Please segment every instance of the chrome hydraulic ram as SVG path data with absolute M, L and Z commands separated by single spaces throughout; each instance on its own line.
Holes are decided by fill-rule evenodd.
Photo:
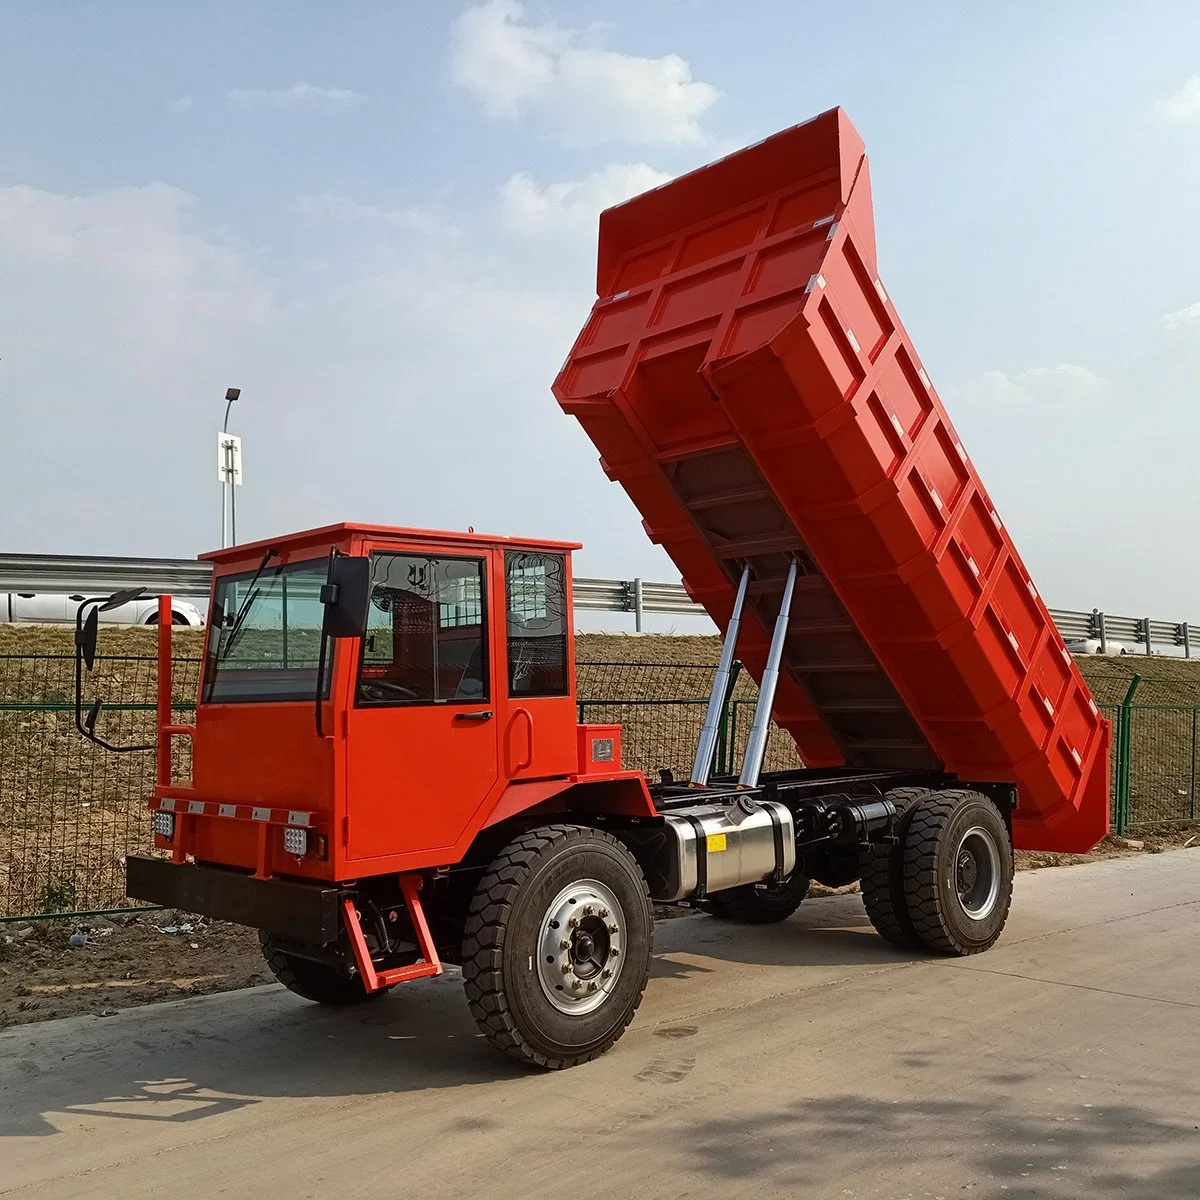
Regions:
M 790 608 L 797 575 L 797 564 L 794 559 L 790 564 L 784 588 L 780 611 L 775 624 L 766 665 L 760 685 L 760 691 L 739 780 L 739 787 L 755 787 L 758 783 L 764 758 L 779 670 L 790 617 Z
M 750 573 L 749 567 L 745 567 L 742 573 L 729 623 L 726 632 L 719 663 L 713 682 L 706 715 L 701 732 L 692 770 L 690 782 L 696 786 L 705 786 L 708 782 L 718 738 L 720 719 L 727 695 L 729 681 Z

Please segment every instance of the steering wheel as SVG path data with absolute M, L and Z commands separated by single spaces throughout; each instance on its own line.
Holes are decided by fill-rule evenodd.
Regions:
M 360 689 L 361 695 L 366 699 L 383 701 L 395 695 L 403 699 L 416 700 L 420 698 L 416 692 L 409 688 L 384 680 L 374 680 L 368 682 L 364 681 L 361 685 Z

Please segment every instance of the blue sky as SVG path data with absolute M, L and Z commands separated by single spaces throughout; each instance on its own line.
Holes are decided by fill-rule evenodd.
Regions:
M 881 275 L 1029 566 L 1051 604 L 1200 620 L 1200 557 L 1195 555 L 1200 397 L 1200 7 L 1190 3 L 725 3 L 696 0 L 584 3 L 133 4 L 10 3 L 0 65 L 0 385 L 1 549 L 13 551 L 189 555 L 214 546 L 221 531 L 213 443 L 227 385 L 243 388 L 233 427 L 245 437 L 247 486 L 239 493 L 239 533 L 250 538 L 344 518 L 579 538 L 583 574 L 675 578 L 622 494 L 601 475 L 593 448 L 549 396 L 549 385 L 589 307 L 598 208 L 839 103 L 849 111 L 872 156 Z

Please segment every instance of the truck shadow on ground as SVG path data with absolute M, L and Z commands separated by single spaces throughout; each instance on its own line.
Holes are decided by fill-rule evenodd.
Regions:
M 107 1019 L 80 1018 L 0 1032 L 0 1136 L 46 1136 L 59 1131 L 52 1115 L 61 1114 L 69 1126 L 84 1118 L 180 1123 L 200 1121 L 274 1097 L 355 1096 L 483 1084 L 504 1079 L 539 1078 L 490 1047 L 476 1029 L 463 996 L 457 970 L 439 979 L 410 986 L 362 1007 L 342 1011 L 319 1009 L 276 986 L 132 1009 Z M 822 901 L 781 925 L 749 927 L 698 915 L 658 922 L 650 988 L 662 978 L 683 979 L 715 969 L 704 961 L 770 966 L 894 966 L 909 959 L 863 929 L 865 919 L 857 896 Z
M 651 979 L 682 976 L 707 970 L 696 958 L 711 958 L 719 962 L 776 967 L 889 967 L 930 957 L 923 953 L 901 951 L 879 938 L 870 927 L 858 895 L 846 895 L 807 902 L 791 919 L 772 925 L 750 926 L 734 921 L 697 914 L 657 923 Z
M 854 1195 L 970 1196 L 1014 1200 L 1120 1197 L 1124 1200 L 1190 1200 L 1200 1194 L 1200 1130 L 1186 1114 L 1157 1112 L 1131 1104 L 1092 1107 L 1064 1102 L 1054 1107 L 1015 1091 L 1004 1075 L 977 1081 L 975 1101 L 913 1099 L 895 1102 L 851 1095 L 799 1100 L 770 1111 L 700 1121 L 679 1132 L 676 1151 L 721 1191 L 721 1184 L 742 1194 L 750 1183 L 758 1184 L 763 1195 L 817 1196 Z M 885 1179 L 894 1191 L 878 1190 Z

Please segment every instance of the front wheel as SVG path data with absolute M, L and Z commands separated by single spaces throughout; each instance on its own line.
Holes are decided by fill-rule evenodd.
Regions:
M 605 832 L 581 826 L 551 825 L 523 833 L 501 852 L 479 882 L 464 929 L 462 968 L 468 1004 L 481 1031 L 495 1045 L 519 1061 L 549 1069 L 567 1068 L 599 1057 L 620 1038 L 640 1004 L 648 976 L 654 925 L 648 887 L 637 861 L 621 842 Z

